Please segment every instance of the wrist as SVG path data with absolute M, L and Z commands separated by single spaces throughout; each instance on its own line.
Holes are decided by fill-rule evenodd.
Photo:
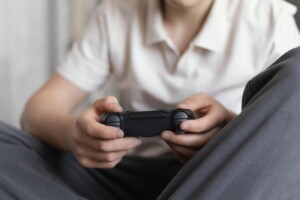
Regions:
M 232 120 L 236 118 L 237 114 L 234 112 L 230 110 L 227 110 L 228 113 L 227 122 L 228 123 Z
M 69 116 L 67 120 L 66 118 L 65 126 L 66 124 L 65 128 L 65 132 L 64 137 L 62 141 L 63 141 L 61 145 L 63 150 L 69 152 L 71 152 L 71 143 L 72 133 L 75 131 L 76 127 L 77 116 L 70 116 L 70 118 Z

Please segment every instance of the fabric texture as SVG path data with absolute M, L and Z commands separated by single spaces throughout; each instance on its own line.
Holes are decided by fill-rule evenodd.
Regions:
M 186 98 L 200 92 L 206 92 L 221 102 L 228 108 L 239 113 L 241 109 L 241 97 L 246 82 L 262 71 L 284 53 L 289 50 L 300 45 L 300 36 L 293 16 L 296 11 L 295 7 L 282 0 L 219 0 L 215 1 L 203 28 L 191 43 L 189 47 L 182 56 L 164 28 L 162 15 L 159 0 L 104 0 L 92 15 L 90 22 L 81 40 L 75 43 L 72 50 L 66 60 L 58 67 L 57 72 L 71 82 L 84 90 L 91 92 L 104 85 L 111 75 L 116 76 L 116 87 L 120 93 L 120 101 L 125 110 L 137 111 L 164 108 L 172 108 Z
M 0 128 L 0 199 L 20 199 L 25 200 L 46 199 L 105 199 L 109 200 L 120 199 L 156 199 L 158 195 L 160 200 L 171 199 L 177 200 L 188 199 L 214 200 L 221 199 L 239 200 L 244 199 L 264 199 L 281 200 L 298 199 L 300 195 L 299 185 L 300 181 L 300 148 L 299 144 L 300 138 L 300 109 L 299 105 L 300 93 L 300 47 L 287 53 L 265 71 L 249 81 L 245 89 L 243 101 L 243 111 L 236 119 L 231 122 L 187 163 L 183 167 L 171 157 L 155 158 L 139 158 L 127 157 L 114 169 L 105 170 L 99 169 L 86 169 L 79 166 L 71 154 L 54 151 L 25 133 L 1 123 Z
M 134 200 L 143 199 L 148 200 L 155 199 L 176 174 L 182 165 L 170 155 L 159 158 L 126 157 L 115 169 L 89 169 L 81 167 L 72 154 L 59 151 L 49 148 L 28 134 L 0 122 L 0 199 L 11 200 L 19 199 L 22 200 L 42 200 L 96 199 L 103 199 L 108 200 L 119 199 Z

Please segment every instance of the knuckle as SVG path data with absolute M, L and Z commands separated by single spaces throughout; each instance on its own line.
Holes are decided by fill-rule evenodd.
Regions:
M 73 132 L 71 132 L 68 136 L 68 141 L 69 143 L 77 146 L 78 145 L 81 143 L 81 136 L 80 138 L 81 133 L 77 131 Z
M 174 136 L 173 139 L 174 143 L 177 144 L 181 144 L 185 143 L 185 140 L 183 140 L 179 137 Z
M 102 151 L 104 151 L 105 152 L 110 150 L 110 145 L 108 143 L 104 142 L 100 142 L 98 148 L 99 146 L 99 150 Z
M 81 132 L 88 133 L 88 134 L 93 133 L 94 130 L 95 132 L 95 123 L 94 119 L 91 119 L 91 116 L 88 116 L 84 114 L 82 115 L 78 118 L 76 122 L 77 126 Z
M 75 154 L 80 157 L 83 157 L 84 153 L 84 150 L 82 148 L 78 148 L 78 147 L 74 149 L 74 154 Z
M 125 142 L 120 145 L 123 151 L 124 150 L 125 150 L 133 148 L 135 145 L 134 141 L 132 140 Z
M 94 128 L 92 124 L 92 122 L 91 124 L 90 122 L 86 124 L 84 128 L 84 131 L 90 135 L 93 135 Z
M 110 162 L 116 161 L 114 160 L 116 159 L 114 154 L 112 153 L 108 153 L 104 155 L 104 157 L 105 161 Z
M 107 106 L 112 103 L 117 103 L 117 101 L 116 97 L 112 96 L 108 96 L 104 98 L 103 101 L 104 105 Z
M 80 117 L 76 119 L 75 123 L 76 127 L 81 127 L 81 119 L 82 121 L 81 117 Z
M 206 128 L 206 125 L 204 124 L 200 124 L 196 126 L 194 132 L 198 132 L 202 133 L 205 132 Z
M 79 144 L 82 140 L 81 137 L 81 133 L 80 132 L 77 132 L 73 135 L 73 139 L 75 144 Z
M 194 146 L 198 146 L 202 147 L 206 142 L 207 141 L 203 138 L 205 137 L 198 137 L 198 141 L 196 142 Z
M 140 143 L 134 138 L 135 139 L 128 142 L 129 143 L 124 143 L 122 144 L 122 148 L 123 150 L 127 150 L 131 149 L 135 147 Z
M 91 167 L 91 163 L 88 159 L 80 157 L 79 159 L 78 157 L 78 161 L 81 166 L 86 167 Z
M 169 140 L 175 144 L 177 144 L 181 142 L 180 138 L 178 137 L 175 136 L 177 135 L 170 134 L 169 139 Z
M 108 163 L 107 168 L 115 168 L 116 166 L 120 161 L 121 160 L 116 160 L 118 161 L 110 162 Z
M 204 132 L 210 128 L 209 125 L 210 127 L 210 123 L 206 120 L 203 119 L 201 122 L 202 123 L 197 123 L 196 126 L 197 130 L 195 131 L 200 132 Z
M 75 122 L 75 127 L 76 125 L 77 129 L 82 130 L 82 128 L 84 125 L 84 120 L 83 116 L 81 116 L 77 118 Z

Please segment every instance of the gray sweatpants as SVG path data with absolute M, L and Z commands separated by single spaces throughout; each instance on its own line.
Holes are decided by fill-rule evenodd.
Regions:
M 169 155 L 158 159 L 126 157 L 116 168 L 107 170 L 87 169 L 80 167 L 71 154 L 53 150 L 19 130 L 0 123 L 0 199 L 26 199 L 30 200 L 41 199 L 101 199 L 108 200 L 113 199 L 138 200 L 151 199 L 174 199 L 183 200 L 200 199 L 211 200 L 220 199 L 224 200 L 259 199 L 281 200 L 286 199 L 300 199 L 300 47 L 287 53 L 265 71 L 254 78 L 246 86 L 243 99 L 243 111 L 236 119 L 231 122 L 186 164 L 182 166 Z

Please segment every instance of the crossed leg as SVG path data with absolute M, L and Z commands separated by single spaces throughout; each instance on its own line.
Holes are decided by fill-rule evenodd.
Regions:
M 300 195 L 299 184 L 300 186 L 300 152 L 300 48 L 296 48 L 286 54 L 265 71 L 257 76 L 248 83 L 244 91 L 243 104 L 243 111 L 236 119 L 231 122 L 187 164 L 182 169 L 164 191 L 161 195 L 159 199 L 205 199 L 209 200 L 214 199 L 228 199 L 232 200 L 249 199 L 270 199 L 274 200 L 291 199 L 298 199 Z

